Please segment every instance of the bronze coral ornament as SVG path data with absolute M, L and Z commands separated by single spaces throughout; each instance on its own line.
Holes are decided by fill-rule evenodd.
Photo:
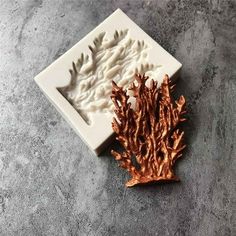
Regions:
M 112 150 L 111 153 L 119 163 L 119 165 L 128 171 L 132 178 L 126 184 L 127 188 L 135 185 L 158 181 L 178 181 L 179 179 L 174 173 L 173 166 L 178 158 L 182 155 L 182 150 L 186 147 L 183 143 L 183 138 L 184 132 L 177 129 L 177 125 L 186 119 L 182 117 L 185 112 L 185 99 L 182 95 L 174 104 L 171 97 L 171 92 L 174 86 L 171 86 L 169 77 L 166 74 L 163 81 L 159 89 L 156 82 L 151 79 L 149 88 L 145 85 L 148 78 L 144 75 L 135 75 L 136 82 L 131 85 L 130 89 L 133 93 L 133 95 L 136 100 L 134 110 L 128 101 L 129 97 L 126 90 L 124 90 L 113 81 L 112 95 L 111 98 L 115 106 L 115 113 L 118 118 L 113 118 L 112 127 L 114 131 L 117 135 L 117 139 L 121 144 L 125 150 L 121 153 Z

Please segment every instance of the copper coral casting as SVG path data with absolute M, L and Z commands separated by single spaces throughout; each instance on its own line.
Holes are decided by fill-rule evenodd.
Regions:
M 170 78 L 166 75 L 159 89 L 156 82 L 151 80 L 149 88 L 145 84 L 148 78 L 144 75 L 135 75 L 136 82 L 132 84 L 131 89 L 136 100 L 135 105 L 135 109 L 132 109 L 130 102 L 128 102 L 129 97 L 126 92 L 113 81 L 112 97 L 111 98 L 115 106 L 115 113 L 118 118 L 113 118 L 112 127 L 117 136 L 117 140 L 121 143 L 125 150 L 121 153 L 112 150 L 112 154 L 122 167 L 128 171 L 132 178 L 126 184 L 127 188 L 139 184 L 144 184 L 149 182 L 162 181 L 176 181 L 180 179 L 174 175 L 173 166 L 178 158 L 182 155 L 182 150 L 186 147 L 183 143 L 183 138 L 184 132 L 176 128 L 179 123 L 186 120 L 182 116 L 185 112 L 185 99 L 182 95 L 174 104 L 171 97 L 171 92 L 174 86 L 170 86 Z

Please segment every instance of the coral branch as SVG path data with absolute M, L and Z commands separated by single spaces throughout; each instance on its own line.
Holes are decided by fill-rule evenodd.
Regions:
M 166 75 L 159 89 L 156 81 L 151 80 L 149 88 L 145 85 L 148 78 L 144 75 L 135 75 L 135 81 L 130 87 L 136 100 L 135 105 L 135 109 L 132 108 L 126 90 L 119 86 L 113 81 L 112 86 L 113 86 L 111 98 L 115 106 L 115 110 L 116 118 L 113 119 L 112 126 L 113 130 L 117 134 L 117 138 L 125 150 L 121 153 L 112 150 L 112 154 L 119 163 L 121 167 L 127 170 L 130 174 L 132 178 L 126 184 L 127 188 L 138 184 L 142 184 L 155 181 L 159 181 L 178 180 L 173 171 L 173 166 L 175 162 L 182 154 L 184 148 L 183 139 L 184 132 L 179 131 L 177 127 L 179 123 L 184 121 L 183 115 L 185 114 L 185 99 L 182 95 L 176 102 L 172 102 L 171 93 L 174 87 L 170 85 L 170 78 Z M 132 157 L 135 157 L 135 164 Z

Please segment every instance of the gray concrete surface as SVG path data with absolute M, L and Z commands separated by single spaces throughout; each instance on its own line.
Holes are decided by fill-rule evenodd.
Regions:
M 235 146 L 236 120 L 236 1 L 199 0 L 189 1 L 181 0 L 159 1 L 130 1 L 122 0 L 104 1 L 88 0 L 78 1 L 26 0 L 18 1 L 0 0 L 0 194 L 0 235 L 128 235 L 177 235 L 181 236 L 198 235 L 236 235 L 235 202 L 236 190 L 235 186 L 236 156 Z M 167 50 L 183 63 L 182 75 L 177 85 L 177 94 L 185 94 L 188 102 L 189 120 L 186 126 L 186 138 L 188 146 L 183 158 L 178 163 L 176 170 L 182 181 L 178 183 L 163 184 L 127 189 L 123 186 L 128 177 L 124 170 L 118 168 L 116 163 L 110 155 L 108 150 L 99 158 L 95 157 L 75 134 L 41 92 L 33 81 L 33 77 L 71 47 L 118 7 L 119 7 Z

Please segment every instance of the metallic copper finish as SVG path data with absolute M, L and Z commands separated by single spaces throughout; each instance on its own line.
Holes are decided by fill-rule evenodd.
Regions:
M 158 181 L 175 181 L 179 180 L 173 171 L 173 166 L 176 160 L 182 155 L 182 150 L 186 147 L 183 143 L 183 138 L 184 132 L 176 128 L 179 123 L 186 120 L 182 116 L 185 112 L 185 99 L 182 95 L 174 104 L 171 97 L 171 92 L 174 86 L 171 86 L 169 77 L 166 74 L 163 82 L 159 89 L 156 82 L 151 80 L 149 88 L 145 84 L 148 78 L 144 75 L 135 75 L 136 82 L 132 84 L 131 89 L 136 100 L 135 109 L 131 109 L 131 105 L 128 101 L 129 97 L 126 92 L 113 81 L 112 97 L 111 98 L 115 106 L 115 111 L 117 118 L 113 118 L 112 127 L 117 136 L 117 138 L 125 150 L 121 153 L 112 150 L 112 154 L 119 163 L 119 165 L 128 171 L 132 178 L 126 184 L 127 188 L 135 185 Z

